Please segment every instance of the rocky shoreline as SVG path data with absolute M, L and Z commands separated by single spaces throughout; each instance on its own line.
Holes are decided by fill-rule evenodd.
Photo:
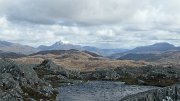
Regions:
M 84 72 L 67 70 L 62 67 L 58 66 L 50 60 L 44 60 L 41 64 L 37 65 L 20 65 L 10 60 L 2 59 L 0 59 L 0 74 L 1 72 L 0 79 L 0 100 L 7 101 L 11 100 L 12 101 L 16 101 L 17 99 L 21 101 L 34 100 L 41 100 L 39 99 L 55 101 L 53 100 L 55 100 L 58 93 L 54 88 L 66 85 L 68 85 L 76 83 L 81 83 L 90 80 L 99 80 L 118 81 L 122 81 L 126 83 L 126 84 L 147 85 L 159 86 L 163 87 L 170 86 L 179 82 L 180 80 L 179 69 L 173 68 L 174 67 L 150 66 L 139 67 L 135 68 L 127 67 L 111 69 L 102 69 L 90 72 Z M 171 91 L 169 90 L 165 90 L 161 92 L 164 95 L 170 96 L 164 92 Z M 180 89 L 176 89 L 178 92 L 177 96 L 179 100 L 179 90 Z M 146 100 L 142 100 L 144 101 L 151 101 L 148 99 Z M 124 100 L 127 101 L 134 101 L 132 100 Z M 150 95 L 144 95 L 146 97 Z M 154 101 L 160 101 L 155 99 Z M 141 96 L 139 97 L 143 96 L 142 94 L 140 94 Z M 172 97 L 173 99 L 176 97 Z M 160 93 L 159 91 L 158 94 Z
M 119 101 L 179 101 L 180 99 L 180 85 L 178 84 L 175 85 L 166 87 L 158 89 L 156 89 L 152 90 L 139 93 L 124 97 L 124 98 Z

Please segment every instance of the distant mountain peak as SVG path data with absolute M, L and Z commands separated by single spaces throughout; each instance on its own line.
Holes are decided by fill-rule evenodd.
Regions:
M 57 41 L 57 43 L 56 41 L 54 45 L 59 46 L 59 45 L 63 45 L 64 43 L 61 41 Z
M 160 42 L 158 43 L 157 43 L 150 45 L 137 47 L 131 50 L 127 51 L 123 53 L 119 53 L 111 55 L 110 58 L 117 58 L 115 59 L 119 58 L 120 60 L 120 57 L 125 58 L 126 58 L 127 55 L 128 59 L 130 56 L 134 58 L 135 57 L 142 56 L 143 58 L 144 54 L 158 54 L 165 52 L 172 51 L 179 51 L 180 49 L 180 47 L 177 47 L 172 44 L 171 44 L 167 42 Z M 121 57 L 124 56 L 125 56 L 125 57 Z M 148 55 L 144 55 L 146 56 Z M 130 54 L 131 53 L 133 54 Z
M 23 54 L 29 54 L 39 51 L 33 47 L 25 45 L 17 44 L 18 43 L 13 43 L 6 41 L 2 41 L 1 39 L 0 44 L 0 50 L 2 50 L 4 52 L 11 52 L 16 53 L 20 54 L 18 53 Z
M 42 45 L 37 48 L 41 51 L 48 50 L 68 50 L 72 49 L 81 50 L 82 47 L 78 45 L 76 45 L 65 43 L 61 41 L 58 41 L 53 44 L 49 46 Z
M 172 47 L 176 47 L 174 45 L 166 42 L 159 42 L 161 43 L 156 43 L 151 46 L 165 46 L 168 47 L 166 46 Z
M 0 45 L 1 47 L 5 46 L 9 46 L 13 44 L 12 43 L 5 41 L 0 41 Z

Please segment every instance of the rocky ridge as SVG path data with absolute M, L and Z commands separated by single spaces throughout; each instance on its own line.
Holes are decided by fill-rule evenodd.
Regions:
M 173 86 L 166 87 L 159 89 L 150 90 L 150 91 L 143 92 L 136 94 L 128 96 L 120 100 L 121 101 L 179 101 L 180 99 L 180 86 L 178 83 L 177 85 L 173 85 Z
M 24 65 L 19 65 L 10 60 L 4 60 L 0 59 L 0 80 L 0 100 L 5 101 L 16 101 L 17 99 L 20 101 L 22 101 L 30 99 L 38 100 L 42 99 L 51 100 L 55 99 L 57 92 L 57 91 L 53 89 L 53 88 L 50 84 L 39 78 L 38 78 L 37 74 L 30 66 Z
M 47 100 L 55 100 L 57 93 L 57 91 L 53 88 L 72 84 L 85 82 L 89 80 L 99 80 L 118 81 L 122 81 L 126 83 L 127 84 L 146 85 L 150 85 L 163 87 L 170 86 L 179 82 L 180 80 L 180 76 L 177 68 L 171 67 L 153 66 L 149 65 L 141 67 L 122 67 L 110 69 L 97 69 L 96 71 L 82 72 L 77 71 L 69 70 L 57 65 L 51 60 L 44 60 L 41 64 L 37 65 L 20 65 L 10 60 L 6 60 L 0 59 L 0 73 L 1 71 L 0 80 L 0 100 L 6 101 L 13 100 L 11 101 L 16 101 L 17 98 L 21 101 L 32 99 L 34 100 L 38 100 L 42 99 Z M 157 92 L 160 96 L 166 92 L 168 92 L 166 90 L 162 90 L 162 92 Z M 151 91 L 147 93 L 150 94 L 150 95 L 146 95 L 146 94 L 141 98 L 144 99 L 144 97 L 151 96 Z M 144 101 L 152 101 L 148 99 L 146 100 L 141 100 Z M 125 100 L 128 101 L 134 101 L 132 100 Z M 160 101 L 158 100 L 153 100 L 156 101 Z M 152 94 L 156 94 L 156 90 L 155 93 Z M 167 90 L 170 91 L 172 90 Z

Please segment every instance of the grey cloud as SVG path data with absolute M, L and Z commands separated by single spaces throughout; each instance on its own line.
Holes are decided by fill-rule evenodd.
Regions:
M 160 1 L 154 0 L 146 0 L 142 1 L 136 0 L 18 0 L 14 1 L 10 0 L 1 0 L 0 2 L 0 6 L 1 10 L 0 11 L 3 15 L 7 16 L 10 20 L 15 21 L 25 21 L 33 23 L 44 24 L 53 24 L 58 23 L 64 25 L 71 26 L 76 24 L 80 26 L 93 25 L 99 24 L 103 25 L 119 23 L 122 25 L 132 25 L 132 27 L 136 27 L 139 29 L 146 29 L 150 27 L 155 27 L 160 24 L 161 25 L 169 24 L 170 25 L 180 25 L 180 14 L 176 14 L 180 9 L 178 0 L 174 0 L 170 2 L 166 0 L 158 0 Z M 176 19 L 178 20 L 173 20 Z
M 15 0 L 17 1 L 9 0 L 0 0 L 0 40 L 5 40 L 31 45 L 36 46 L 42 44 L 47 44 L 49 45 L 57 41 L 61 40 L 65 42 L 74 43 L 72 44 L 90 45 L 109 48 L 113 47 L 126 48 L 131 48 L 136 46 L 149 44 L 166 41 L 178 45 L 180 45 L 178 41 L 180 38 L 180 14 L 177 13 L 180 11 L 180 1 L 178 0 L 169 1 L 169 0 L 130 0 Z
M 0 6 L 4 7 L 3 8 L 1 12 L 5 13 L 7 17 L 13 20 L 22 20 L 35 23 L 35 22 L 40 23 L 61 23 L 68 24 L 72 23 L 89 24 L 107 24 L 120 23 L 126 20 L 131 19 L 131 16 L 135 15 L 136 12 L 142 9 L 151 3 L 147 1 L 149 1 L 149 0 L 139 3 L 139 0 L 125 0 L 127 1 L 121 0 L 87 0 L 57 0 L 20 0 L 14 1 L 8 0 L 3 2 Z

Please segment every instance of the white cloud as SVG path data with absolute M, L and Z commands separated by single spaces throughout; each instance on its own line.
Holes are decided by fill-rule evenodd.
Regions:
M 0 39 L 36 46 L 40 44 L 52 44 L 53 42 L 61 40 L 68 43 L 87 45 L 91 45 L 108 48 L 130 48 L 135 47 L 141 45 L 152 44 L 152 43 L 165 41 L 170 42 L 176 45 L 180 45 L 180 13 L 178 13 L 180 10 L 180 0 L 142 0 L 144 1 L 136 0 L 18 0 L 14 1 L 10 0 L 0 0 Z

